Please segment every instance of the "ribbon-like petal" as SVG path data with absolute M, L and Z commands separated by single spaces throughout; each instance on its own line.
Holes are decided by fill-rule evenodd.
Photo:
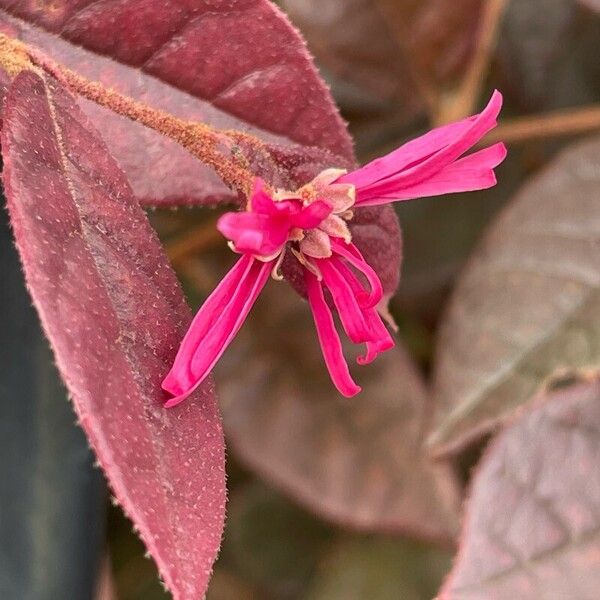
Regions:
M 205 302 L 194 319 L 181 345 L 171 370 L 162 384 L 163 389 L 175 396 L 166 402 L 165 407 L 172 407 L 183 401 L 202 383 L 241 327 L 250 310 L 267 281 L 275 261 L 261 262 L 248 255 L 243 255 Z
M 395 345 L 392 337 L 385 326 L 382 319 L 374 307 L 363 308 L 363 318 L 367 328 L 370 332 L 370 339 L 366 341 L 367 350 L 365 355 L 357 358 L 358 364 L 362 365 L 370 363 L 381 353 L 390 349 Z M 361 284 L 356 276 L 348 266 L 341 260 L 334 257 L 329 260 L 334 263 L 336 268 L 351 288 L 353 293 L 356 298 L 360 298 L 365 292 Z
M 402 146 L 393 152 L 341 177 L 337 183 L 351 183 L 356 186 L 357 194 L 356 206 L 380 204 L 396 200 L 403 190 L 425 182 L 450 165 L 479 141 L 483 136 L 497 125 L 497 118 L 502 105 L 502 95 L 496 91 L 485 109 L 479 114 L 469 118 L 434 130 Z
M 325 300 L 321 283 L 310 271 L 305 270 L 304 274 L 307 287 L 308 298 L 325 362 L 333 382 L 342 395 L 346 397 L 352 397 L 361 391 L 360 387 L 353 381 L 343 354 L 341 342 L 335 326 L 332 314 Z
M 377 274 L 374 270 L 366 261 L 356 246 L 351 243 L 349 244 L 337 238 L 332 238 L 331 244 L 333 252 L 343 257 L 354 267 L 366 277 L 370 287 L 370 292 L 363 291 L 358 299 L 360 304 L 366 308 L 372 307 L 377 305 L 383 297 L 383 286 Z

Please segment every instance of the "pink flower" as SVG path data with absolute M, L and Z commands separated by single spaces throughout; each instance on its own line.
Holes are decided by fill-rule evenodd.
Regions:
M 479 114 L 456 123 L 441 127 L 350 173 L 334 169 L 325 170 L 312 181 L 294 192 L 281 190 L 269 191 L 258 177 L 246 211 L 226 214 L 219 219 L 218 228 L 230 241 L 231 248 L 242 256 L 208 298 L 194 319 L 182 343 L 172 368 L 161 386 L 173 396 L 165 405 L 170 407 L 180 403 L 203 381 L 239 330 L 270 275 L 280 280 L 279 268 L 286 252 L 291 252 L 303 266 L 309 303 L 327 368 L 336 387 L 345 396 L 350 397 L 361 391 L 350 375 L 325 289 L 328 291 L 345 333 L 352 342 L 366 345 L 365 355 L 358 358 L 359 365 L 368 363 L 393 346 L 394 342 L 376 309 L 384 296 L 381 281 L 353 243 L 348 224 L 356 208 L 449 193 L 486 189 L 496 184 L 494 169 L 506 157 L 506 148 L 500 143 L 463 157 L 488 132 L 495 127 L 502 102 L 502 95 L 496 91 L 485 109 Z

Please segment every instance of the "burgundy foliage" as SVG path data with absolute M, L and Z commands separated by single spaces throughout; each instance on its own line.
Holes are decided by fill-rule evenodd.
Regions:
M 211 383 L 201 387 L 190 402 L 169 412 L 163 408 L 164 394 L 159 387 L 190 319 L 177 282 L 139 204 L 162 206 L 211 204 L 239 200 L 214 174 L 171 140 L 81 98 L 76 99 L 54 81 L 26 71 L 11 83 L 3 72 L 3 132 L 4 182 L 13 226 L 29 289 L 85 430 L 116 497 L 133 521 L 175 599 L 197 598 L 204 594 L 222 534 L 225 498 L 223 436 Z M 58 63 L 133 98 L 185 119 L 251 133 L 264 141 L 266 153 L 240 146 L 258 173 L 273 183 L 293 189 L 327 167 L 353 167 L 354 161 L 351 140 L 298 34 L 272 4 L 263 0 L 220 3 L 199 0 L 181 4 L 134 2 L 75 2 L 52 5 L 0 1 L 0 30 L 35 46 Z M 401 252 L 398 220 L 390 207 L 358 210 L 354 225 L 355 242 L 380 274 L 386 292 L 391 295 L 398 285 Z M 425 532 L 426 537 L 448 538 L 455 529 L 455 490 L 446 472 L 437 484 L 433 470 L 423 483 L 435 490 L 440 485 L 452 491 L 449 502 L 434 505 L 435 521 Z M 417 526 L 417 516 L 400 524 L 408 531 Z
M 247 322 L 217 367 L 223 419 L 233 453 L 243 465 L 317 515 L 351 530 L 400 535 L 451 547 L 460 532 L 461 489 L 454 475 L 475 458 L 470 443 L 509 424 L 487 448 L 472 479 L 458 556 L 438 598 L 442 600 L 593 599 L 600 587 L 600 474 L 597 463 L 600 434 L 600 229 L 600 137 L 573 146 L 522 189 L 490 227 L 463 272 L 440 326 L 435 359 L 423 350 L 423 363 L 432 366 L 432 392 L 402 344 L 353 373 L 364 393 L 345 401 L 333 394 L 308 308 L 286 285 L 269 282 Z M 50 76 L 27 70 L 12 80 L 1 69 L 3 185 L 27 284 L 83 427 L 118 502 L 129 516 L 176 600 L 204 598 L 222 536 L 226 500 L 223 432 L 211 377 L 183 404 L 166 410 L 167 395 L 160 387 L 192 318 L 175 276 L 142 207 L 193 207 L 240 203 L 213 171 L 170 139 L 69 92 Z M 268 0 L 0 0 L 0 29 L 87 78 L 180 118 L 253 135 L 261 145 L 228 136 L 254 172 L 276 188 L 295 189 L 328 167 L 355 168 L 352 140 L 301 38 L 276 5 Z M 356 110 L 375 120 L 390 112 L 379 149 L 425 113 L 439 117 L 468 68 L 483 20 L 480 0 L 326 0 L 281 0 L 306 31 L 322 64 L 353 89 Z M 515 2 L 508 1 L 495 60 L 513 81 L 512 100 L 528 108 L 553 108 L 596 99 L 597 83 L 583 60 L 600 22 L 583 23 L 579 16 L 597 11 L 597 0 Z M 412 230 L 421 243 L 409 277 L 427 290 L 406 291 L 416 305 L 433 290 L 441 297 L 470 246 L 456 241 L 452 227 L 466 231 L 476 209 L 487 219 L 489 207 L 443 207 L 444 200 L 435 199 L 443 208 L 398 209 L 428 232 Z M 403 581 L 428 578 L 393 547 L 368 540 L 366 559 L 349 538 L 335 560 L 320 561 L 323 597 L 329 597 L 329 578 L 349 581 L 341 597 L 374 596 L 385 571 L 398 565 L 392 596 L 404 593 Z M 358 208 L 349 224 L 354 242 L 382 281 L 387 302 L 398 287 L 403 240 L 395 210 L 389 205 Z M 214 263 L 189 256 L 180 266 L 204 295 Z M 306 296 L 304 274 L 289 251 L 281 268 L 294 289 Z M 428 337 L 429 328 L 407 316 L 406 337 Z M 564 40 L 582 37 L 577 52 L 562 57 Z M 362 562 L 374 575 L 360 583 Z M 343 348 L 352 364 L 357 352 L 349 344 Z M 432 453 L 455 461 L 434 462 Z
M 160 382 L 171 362 L 190 318 L 177 281 L 157 240 L 123 175 L 94 129 L 70 95 L 53 82 L 27 71 L 16 78 L 6 97 L 2 146 L 5 169 L 4 184 L 14 231 L 29 288 L 83 426 L 117 498 L 134 523 L 176 599 L 191 600 L 203 596 L 220 542 L 224 519 L 225 485 L 223 436 L 212 384 L 204 385 L 188 404 L 172 411 L 164 410 Z
M 595 599 L 600 588 L 600 471 L 598 467 L 598 442 L 600 430 L 600 381 L 596 379 L 549 393 L 535 409 L 501 434 L 490 446 L 473 481 L 461 546 L 456 564 L 440 595 L 439 600 L 534 600 Z

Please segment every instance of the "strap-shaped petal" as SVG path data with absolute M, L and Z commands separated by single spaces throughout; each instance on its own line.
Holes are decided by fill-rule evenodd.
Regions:
M 381 353 L 390 349 L 395 345 L 394 340 L 385 326 L 382 319 L 374 307 L 363 309 L 363 317 L 365 324 L 370 332 L 370 339 L 366 341 L 366 354 L 357 358 L 357 362 L 362 365 L 370 363 Z M 334 257 L 331 260 L 338 271 L 348 283 L 357 299 L 364 291 L 362 285 L 349 267 L 341 260 Z
M 359 305 L 357 298 L 350 284 L 343 276 L 337 268 L 334 261 L 330 259 L 315 260 L 319 269 L 323 276 L 323 281 L 330 293 L 338 313 L 344 329 L 350 340 L 354 343 L 360 343 L 369 341 L 372 337 L 372 334 L 368 328 L 363 315 L 363 311 Z
M 456 160 L 479 141 L 488 132 L 495 127 L 502 104 L 502 95 L 496 90 L 489 103 L 481 113 L 469 118 L 434 130 L 402 146 L 390 154 L 378 159 L 355 171 L 341 177 L 337 182 L 354 184 L 357 189 L 357 197 L 356 206 L 366 203 L 379 196 L 401 191 L 405 187 L 413 186 L 431 177 Z
M 354 267 L 366 277 L 370 287 L 370 292 L 364 292 L 359 299 L 359 303 L 365 308 L 376 306 L 383 299 L 383 286 L 377 274 L 374 270 L 365 260 L 356 246 L 352 243 L 348 244 L 339 239 L 332 238 L 331 244 L 333 252 L 344 258 Z
M 187 398 L 207 376 L 241 327 L 246 317 L 267 281 L 274 262 L 261 262 L 248 255 L 244 255 L 209 297 L 200 309 L 182 343 L 172 368 L 162 384 L 163 389 L 174 395 L 164 406 L 168 407 L 175 406 Z
M 321 284 L 315 276 L 305 269 L 305 279 L 307 288 L 308 298 L 325 362 L 333 382 L 340 393 L 346 397 L 352 397 L 361 391 L 360 387 L 353 381 L 343 354 L 341 342 L 335 326 L 332 314 L 325 300 Z
M 494 170 L 505 158 L 507 151 L 503 143 L 499 143 L 490 147 L 471 154 L 452 163 L 430 178 L 422 182 L 398 191 L 393 189 L 379 196 L 375 196 L 369 200 L 363 202 L 360 206 L 370 206 L 397 201 L 401 201 L 446 194 L 487 189 L 494 186 L 497 182 Z

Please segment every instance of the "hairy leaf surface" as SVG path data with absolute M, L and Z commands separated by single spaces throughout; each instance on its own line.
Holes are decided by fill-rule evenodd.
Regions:
M 276 185 L 293 189 L 329 166 L 351 168 L 354 164 L 353 145 L 328 91 L 317 72 L 301 38 L 278 9 L 269 0 L 198 0 L 159 2 L 111 0 L 77 0 L 56 5 L 0 0 L 0 29 L 39 48 L 60 63 L 126 95 L 185 119 L 204 122 L 219 128 L 247 131 L 267 143 L 266 153 L 244 148 L 261 175 Z M 77 100 L 99 130 L 111 153 L 127 176 L 135 195 L 144 204 L 154 206 L 200 205 L 238 202 L 238 198 L 215 174 L 172 140 L 84 99 Z M 365 253 L 375 256 L 372 266 L 380 273 L 387 292 L 396 291 L 400 268 L 399 231 L 392 209 L 383 207 L 367 213 L 391 224 L 382 228 L 374 246 L 358 244 Z
M 176 599 L 195 600 L 203 595 L 220 542 L 224 516 L 225 489 L 223 436 L 212 385 L 207 382 L 193 398 L 178 409 L 164 410 L 160 383 L 170 365 L 190 317 L 177 281 L 155 236 L 124 178 L 92 126 L 71 97 L 54 82 L 25 71 L 16 78 L 6 98 L 2 147 L 5 168 L 4 180 L 10 215 L 30 292 L 56 356 L 58 366 L 72 396 L 75 409 L 119 502 L 133 521 Z
M 461 546 L 456 564 L 440 595 L 439 600 L 562 600 L 567 599 L 592 600 L 597 597 L 600 584 L 600 473 L 598 467 L 598 445 L 600 441 L 600 381 L 596 380 L 553 392 L 529 414 L 505 431 L 490 446 L 473 481 Z

